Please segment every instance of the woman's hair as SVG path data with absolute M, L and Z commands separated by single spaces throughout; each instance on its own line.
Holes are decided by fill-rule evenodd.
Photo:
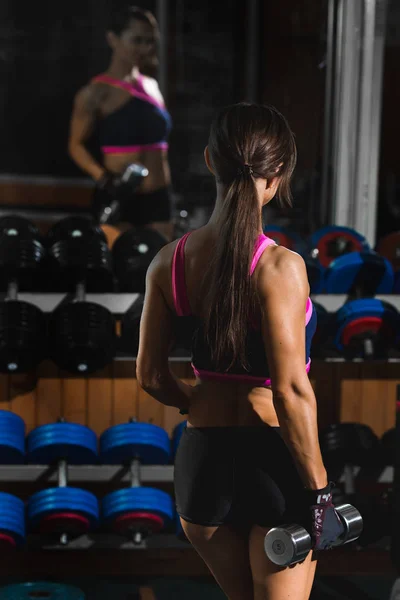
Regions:
M 210 161 L 217 181 L 225 186 L 225 195 L 219 220 L 219 231 L 212 261 L 206 275 L 208 293 L 207 312 L 205 319 L 205 333 L 212 352 L 212 358 L 218 369 L 227 370 L 238 361 L 246 369 L 246 340 L 248 324 L 256 305 L 256 296 L 250 275 L 251 263 L 257 238 L 261 227 L 259 202 L 255 179 L 260 178 L 268 180 L 279 177 L 277 194 L 280 201 L 291 205 L 290 181 L 296 162 L 297 153 L 293 134 L 285 118 L 274 107 L 256 104 L 240 103 L 223 108 L 217 115 L 212 124 L 208 144 Z
M 159 30 L 157 21 L 154 15 L 150 11 L 134 6 L 128 6 L 120 10 L 113 12 L 108 28 L 108 30 L 119 36 L 123 31 L 129 27 L 131 21 L 136 20 L 144 22 L 153 28 L 156 38 L 159 34 Z

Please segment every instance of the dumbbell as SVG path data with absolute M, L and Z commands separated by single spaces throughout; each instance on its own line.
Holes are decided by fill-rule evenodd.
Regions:
M 117 222 L 120 218 L 120 213 L 124 203 L 134 200 L 132 196 L 135 191 L 143 180 L 149 173 L 147 168 L 138 164 L 132 163 L 127 166 L 121 175 L 110 174 L 102 180 L 96 190 L 93 201 L 95 216 L 100 224 L 112 224 Z
M 27 582 L 8 585 L 0 588 L 0 600 L 31 600 L 34 598 L 44 598 L 48 600 L 85 600 L 85 595 L 82 590 L 74 586 L 54 582 L 40 581 L 35 582 Z
M 6 292 L 6 299 L 0 303 L 0 372 L 17 373 L 26 372 L 36 367 L 46 355 L 46 322 L 42 311 L 31 303 L 18 300 L 18 291 L 33 291 L 39 289 L 43 280 L 45 255 L 45 249 L 40 241 L 40 233 L 31 222 L 19 217 L 8 216 L 0 219 L 0 279 L 1 291 Z
M 120 292 L 144 293 L 145 289 L 145 279 L 147 270 L 151 262 L 156 255 L 167 242 L 167 241 L 161 234 L 154 230 L 147 228 L 132 228 L 120 235 L 113 245 L 112 252 L 115 273 L 118 281 L 118 288 Z
M 289 566 L 304 560 L 312 548 L 312 540 L 310 535 L 306 529 L 296 524 L 292 524 L 270 529 L 266 535 L 264 541 L 264 547 L 267 557 L 275 564 L 281 566 Z M 361 515 L 357 509 L 349 504 L 334 506 L 338 514 L 344 527 L 344 532 L 332 546 L 334 547 L 349 543 L 355 540 L 360 536 L 363 526 L 363 521 Z
M 25 424 L 22 418 L 10 411 L 4 410 L 0 410 L 0 464 L 8 465 L 15 464 L 23 464 L 25 460 Z
M 115 319 L 108 309 L 94 302 L 86 302 L 85 297 L 87 291 L 98 293 L 113 291 L 112 259 L 103 232 L 86 218 L 76 218 L 63 220 L 56 224 L 49 233 L 49 273 L 55 287 L 60 291 L 74 293 L 73 302 L 62 303 L 54 310 L 49 319 L 50 358 L 61 368 L 77 374 L 88 374 L 102 368 L 111 362 L 115 356 L 117 339 Z
M 391 263 L 395 272 L 400 271 L 400 231 L 396 231 L 389 234 L 379 240 L 376 246 L 376 252 L 381 255 L 388 259 Z
M 388 357 L 391 349 L 395 347 L 397 338 L 400 332 L 400 317 L 396 308 L 389 303 L 373 298 L 352 300 L 343 305 L 336 314 L 333 322 L 334 332 L 334 344 L 338 351 L 349 359 L 359 358 L 366 359 L 383 359 Z
M 99 507 L 97 497 L 85 490 L 68 486 L 68 464 L 80 465 L 87 464 L 96 464 L 98 459 L 96 434 L 89 428 L 80 424 L 64 422 L 61 418 L 58 422 L 40 426 L 31 431 L 27 438 L 27 458 L 29 463 L 56 466 L 58 478 L 58 487 L 44 489 L 32 495 L 27 503 L 27 523 L 31 531 L 58 537 L 61 544 L 66 545 L 70 540 L 80 536 L 96 528 L 99 520 Z
M 264 234 L 274 240 L 276 244 L 281 245 L 301 255 L 305 262 L 311 293 L 316 294 L 321 292 L 323 288 L 323 283 L 324 269 L 319 262 L 315 255 L 311 252 L 307 252 L 307 245 L 303 238 L 298 234 L 284 227 L 268 225 L 263 228 Z
M 155 488 L 141 487 L 140 468 L 141 464 L 163 465 L 168 464 L 170 456 L 170 442 L 167 432 L 160 427 L 147 423 L 140 423 L 132 421 L 114 426 L 106 430 L 100 437 L 100 457 L 103 463 L 124 465 L 129 469 L 130 479 L 130 487 L 111 492 L 102 499 L 102 521 L 106 529 L 110 530 L 131 540 L 136 545 L 140 545 L 146 537 L 165 528 L 172 522 L 174 515 L 174 509 L 171 497 L 163 491 Z
M 7 551 L 14 549 L 23 545 L 25 541 L 25 506 L 23 501 L 19 498 L 8 493 L 0 492 L 0 551 Z
M 309 238 L 309 251 L 320 263 L 325 270 L 323 287 L 326 293 L 348 293 L 355 296 L 382 294 L 391 293 L 393 286 L 393 270 L 389 261 L 372 250 L 365 237 L 353 229 L 339 226 L 328 226 L 317 231 Z

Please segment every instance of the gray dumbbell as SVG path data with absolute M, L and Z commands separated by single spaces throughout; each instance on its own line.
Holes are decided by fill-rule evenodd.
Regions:
M 288 566 L 304 560 L 312 548 L 312 542 L 310 534 L 302 527 L 298 525 L 293 524 L 274 528 L 269 531 L 265 537 L 264 543 L 264 547 L 267 557 L 275 564 L 281 566 Z M 344 533 L 332 546 L 337 546 L 345 544 L 355 540 L 360 536 L 363 528 L 363 520 L 361 515 L 355 507 L 349 504 L 344 504 L 336 507 L 335 508 L 339 515 L 344 526 Z

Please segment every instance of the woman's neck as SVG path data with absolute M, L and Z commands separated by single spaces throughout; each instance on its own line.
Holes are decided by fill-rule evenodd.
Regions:
M 128 81 L 133 81 L 138 79 L 140 75 L 139 67 L 135 65 L 133 67 L 125 65 L 118 60 L 112 59 L 110 64 L 106 72 L 110 76 L 116 79 Z

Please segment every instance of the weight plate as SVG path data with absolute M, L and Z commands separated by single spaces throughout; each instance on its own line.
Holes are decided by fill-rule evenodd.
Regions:
M 320 442 L 321 452 L 328 469 L 335 469 L 335 476 L 339 475 L 346 464 L 365 466 L 379 463 L 379 439 L 368 425 L 357 423 L 340 423 L 330 425 L 320 433 Z
M 106 237 L 100 226 L 99 226 L 90 219 L 80 216 L 71 216 L 61 220 L 51 227 L 47 234 L 45 242 L 46 246 L 50 247 L 60 241 L 80 239 L 79 240 L 85 239 L 86 240 L 95 237 L 104 242 L 107 242 Z
M 394 281 L 393 292 L 395 294 L 400 294 L 400 271 L 399 271 L 395 273 L 395 277 Z
M 90 521 L 90 530 L 97 526 L 99 518 L 99 506 L 97 498 L 91 493 L 82 489 L 70 487 L 59 487 L 57 488 L 48 488 L 40 491 L 31 496 L 27 505 L 27 521 L 31 530 L 35 530 L 40 529 L 41 521 L 54 514 L 69 513 L 74 513 L 84 516 Z
M 25 457 L 25 424 L 22 418 L 10 411 L 0 410 L 0 464 L 23 464 Z
M 369 330 L 375 341 L 379 344 L 381 340 L 388 347 L 394 342 L 397 331 L 399 327 L 399 315 L 396 309 L 389 304 L 380 300 L 372 298 L 373 299 L 360 299 L 348 302 L 336 313 L 336 332 L 334 341 L 335 345 L 339 351 L 344 351 L 349 344 L 351 339 L 361 331 L 366 334 Z
M 377 253 L 383 256 L 388 259 L 391 263 L 395 271 L 400 270 L 400 231 L 396 231 L 389 234 L 379 240 L 376 249 Z
M 168 494 L 161 490 L 155 488 L 143 487 L 137 487 L 135 488 L 125 488 L 110 493 L 103 498 L 101 509 L 102 519 L 106 524 L 111 521 L 115 520 L 118 516 L 126 513 L 139 512 L 150 512 L 161 517 L 166 522 L 172 521 L 174 513 L 174 508 L 172 499 Z
M 135 532 L 140 531 L 146 535 L 160 532 L 164 527 L 164 519 L 158 515 L 151 513 L 137 511 L 133 512 L 121 513 L 112 523 L 111 526 L 113 531 L 122 535 L 128 535 L 135 531 Z
M 47 353 L 47 328 L 46 319 L 41 310 L 32 304 L 17 300 L 11 300 L 0 303 L 0 371 L 4 373 L 20 373 L 32 370 L 44 359 Z
M 115 273 L 117 278 L 120 292 L 144 293 L 145 289 L 145 278 L 148 267 L 153 259 L 162 247 L 168 242 L 162 235 L 155 231 L 148 229 L 132 228 L 122 234 L 115 242 L 112 249 L 112 253 Z
M 171 445 L 171 451 L 172 459 L 174 459 L 178 448 L 183 431 L 186 429 L 187 424 L 187 420 L 184 420 L 175 427 L 173 431 Z
M 143 464 L 166 464 L 169 462 L 170 450 L 170 441 L 167 433 L 163 428 L 147 423 L 133 422 L 114 426 L 106 430 L 100 437 L 100 457 L 102 462 L 108 464 L 121 464 L 126 463 L 138 457 Z
M 384 466 L 390 465 L 394 466 L 395 458 L 396 434 L 395 428 L 391 428 L 384 433 L 381 438 L 381 442 L 382 456 Z
M 114 287 L 113 278 L 111 253 L 105 241 L 98 237 L 89 238 L 72 238 L 54 243 L 49 250 L 49 268 L 53 285 L 60 291 L 74 292 L 77 283 L 83 281 L 87 292 L 99 293 L 112 292 Z
M 305 242 L 302 240 L 301 236 L 294 232 L 284 227 L 271 225 L 266 225 L 263 229 L 263 233 L 268 237 L 272 239 L 277 244 L 285 247 L 293 251 L 301 253 L 305 246 Z
M 353 229 L 334 225 L 325 227 L 315 232 L 310 238 L 309 243 L 311 252 L 317 251 L 316 256 L 323 267 L 328 267 L 333 260 L 347 253 L 356 252 L 369 251 L 370 247 L 365 237 Z
M 46 255 L 45 249 L 38 240 L 30 239 L 25 240 L 18 237 L 0 237 L 0 287 L 1 291 L 7 291 L 8 283 L 13 279 L 17 280 L 19 291 L 31 291 L 40 290 L 44 280 L 45 272 L 43 269 Z
M 354 252 L 340 257 L 332 262 L 325 274 L 325 289 L 326 293 L 351 293 L 356 291 L 365 295 L 384 294 L 391 293 L 393 288 L 394 278 L 393 268 L 388 260 L 372 252 L 364 252 L 362 253 Z
M 125 352 L 132 355 L 137 355 L 139 344 L 139 332 L 140 322 L 144 301 L 144 295 L 140 294 L 132 306 L 126 311 L 121 320 L 121 335 L 120 339 L 121 349 Z
M 62 459 L 66 460 L 71 464 L 93 464 L 97 462 L 97 438 L 95 432 L 86 426 L 74 423 L 60 422 L 40 426 L 32 430 L 27 437 L 27 456 L 28 462 L 35 464 L 53 464 Z
M 89 302 L 77 302 L 59 306 L 54 310 L 49 319 L 48 327 L 49 331 L 49 356 L 60 368 L 77 374 L 86 375 L 94 372 L 107 366 L 115 358 L 117 343 L 116 324 L 115 319 L 108 309 L 98 304 Z
M 0 589 L 0 600 L 31 600 L 34 598 L 44 598 L 48 600 L 85 600 L 85 595 L 79 588 L 72 586 L 53 582 L 39 581 L 37 582 L 27 582 L 9 585 L 5 586 Z
M 22 217 L 14 215 L 8 215 L 0 218 L 0 238 L 5 237 L 11 237 L 28 240 L 33 239 L 40 240 L 40 233 L 37 227 L 30 221 Z
M 0 532 L 4 535 L 11 536 L 17 545 L 23 545 L 25 538 L 25 506 L 23 501 L 17 497 L 8 493 L 0 492 Z
M 310 286 L 310 292 L 313 294 L 318 294 L 322 292 L 324 288 L 324 284 L 325 268 L 320 264 L 319 260 L 310 256 L 305 255 L 303 258 L 305 262 L 309 284 Z

